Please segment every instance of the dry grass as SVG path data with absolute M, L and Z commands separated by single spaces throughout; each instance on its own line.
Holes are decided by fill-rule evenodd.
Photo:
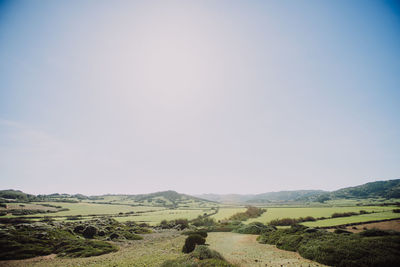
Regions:
M 285 266 L 285 267 L 292 266 L 308 266 L 313 267 L 320 266 L 324 266 L 324 265 L 302 258 L 298 253 L 278 249 L 274 246 L 270 245 L 260 244 L 256 241 L 257 235 L 240 234 L 227 232 L 225 233 L 209 233 L 207 239 L 207 243 L 210 244 L 210 248 L 215 250 L 222 254 L 222 256 L 230 262 L 244 267 L 249 266 L 278 266 L 276 267 Z

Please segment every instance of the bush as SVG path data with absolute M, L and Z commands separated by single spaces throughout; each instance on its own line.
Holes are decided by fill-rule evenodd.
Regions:
M 267 226 L 259 222 L 254 222 L 247 225 L 243 225 L 233 231 L 238 233 L 245 234 L 256 234 L 258 235 L 263 233 L 264 232 L 276 230 L 276 227 L 272 226 Z
M 191 221 L 194 226 L 200 227 L 198 226 L 212 226 L 216 225 L 215 219 L 201 216 L 197 216 L 199 217 Z
M 369 230 L 359 234 L 353 234 L 349 232 L 345 234 L 332 233 L 322 230 L 317 230 L 310 233 L 307 228 L 296 226 L 288 229 L 280 229 L 270 232 L 264 233 L 257 239 L 261 243 L 266 243 L 275 245 L 279 248 L 287 250 L 296 251 L 303 257 L 324 264 L 331 266 L 397 266 L 400 261 L 400 234 L 392 232 L 376 230 Z M 344 233 L 341 228 L 336 232 Z
M 88 226 L 84 229 L 83 233 L 82 233 L 85 238 L 92 238 L 97 234 L 98 230 L 96 227 L 92 226 Z
M 336 234 L 350 234 L 352 233 L 348 231 L 343 229 L 335 229 L 334 232 Z
M 191 254 L 192 257 L 202 260 L 207 259 L 217 259 L 224 260 L 224 259 L 221 255 L 221 254 L 216 251 L 209 249 L 207 246 L 203 245 L 197 245 L 194 250 Z
M 192 234 L 194 235 L 190 235 L 186 238 L 185 243 L 182 249 L 182 252 L 186 253 L 190 253 L 191 252 L 195 249 L 196 245 L 204 245 L 205 243 L 205 238 L 198 234 Z
M 203 230 L 199 230 L 195 231 L 187 231 L 182 234 L 187 235 L 192 235 L 197 234 L 205 238 L 208 236 L 207 231 Z
M 112 233 L 110 236 L 110 238 L 111 240 L 116 239 L 120 238 L 118 237 L 120 236 L 116 233 Z
M 359 235 L 368 237 L 377 236 L 385 236 L 393 234 L 397 234 L 395 233 L 388 231 L 378 229 L 374 228 L 372 229 L 368 229 L 364 231 L 359 233 Z M 400 233 L 396 233 L 398 234 Z
M 52 253 L 67 257 L 85 257 L 99 255 L 118 250 L 116 246 L 103 241 L 93 241 L 80 238 L 68 231 L 68 228 L 60 229 L 52 227 L 47 227 L 45 231 L 41 228 L 35 226 L 35 224 L 24 224 L 17 229 L 13 228 L 9 228 L 5 234 L 7 238 L 0 238 L 0 260 L 22 259 L 52 254 Z
M 331 216 L 331 218 L 346 217 L 357 215 L 359 214 L 355 212 L 344 212 L 342 213 L 333 213 Z
M 76 225 L 73 231 L 73 232 L 78 233 L 82 233 L 85 228 L 84 225 L 77 225 L 77 227 Z
M 187 219 L 178 219 L 169 221 L 165 220 L 161 221 L 159 227 L 161 227 L 163 229 L 170 229 L 174 228 L 178 230 L 183 230 L 189 227 L 189 223 Z
M 311 216 L 306 216 L 308 217 L 293 218 L 288 218 L 276 219 L 269 222 L 269 225 L 278 226 L 290 226 L 298 224 L 304 222 L 310 221 L 314 221 L 318 220 Z
M 244 221 L 250 218 L 256 218 L 260 216 L 265 212 L 268 210 L 252 206 L 248 206 L 246 211 L 244 212 L 237 213 L 231 216 L 229 219 L 232 220 Z

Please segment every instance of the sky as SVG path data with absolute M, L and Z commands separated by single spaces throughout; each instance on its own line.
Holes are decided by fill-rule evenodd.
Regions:
M 284 190 L 313 189 L 332 190 L 373 181 L 400 178 L 400 3 L 395 1 L 210 1 L 50 1 L 0 1 L 0 189 L 18 189 L 30 193 L 81 193 L 91 195 L 109 193 L 133 194 L 169 190 L 190 194 L 209 193 L 259 193 Z

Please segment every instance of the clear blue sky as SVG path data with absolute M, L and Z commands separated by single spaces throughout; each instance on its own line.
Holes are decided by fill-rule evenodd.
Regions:
M 0 189 L 13 188 L 33 193 L 59 192 L 92 194 L 111 193 L 143 193 L 171 189 L 187 193 L 258 193 L 270 191 L 302 189 L 321 189 L 330 190 L 377 180 L 400 178 L 400 3 L 391 1 L 63 1 L 0 1 Z

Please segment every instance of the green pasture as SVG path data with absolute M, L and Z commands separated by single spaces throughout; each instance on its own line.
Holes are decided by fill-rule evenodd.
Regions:
M 297 218 L 302 217 L 311 216 L 315 218 L 322 217 L 330 217 L 333 213 L 352 212 L 359 212 L 360 210 L 364 210 L 368 212 L 378 212 L 392 210 L 394 207 L 382 206 L 354 206 L 352 207 L 305 207 L 307 208 L 299 207 L 294 207 L 267 208 L 267 211 L 260 216 L 260 217 L 247 220 L 245 223 L 250 223 L 256 221 L 267 223 L 272 220 L 276 219 L 287 218 Z
M 167 210 L 158 211 L 154 212 L 144 213 L 133 216 L 115 217 L 115 219 L 122 222 L 126 221 L 130 221 L 143 222 L 153 225 L 159 224 L 162 220 L 187 219 L 189 220 L 197 218 L 199 215 L 203 215 L 205 213 L 209 213 L 213 212 L 209 209 L 169 209 Z
M 101 204 L 85 203 L 86 202 L 74 203 L 47 202 L 43 202 L 52 205 L 60 206 L 63 208 L 67 208 L 70 210 L 49 214 L 40 214 L 40 216 L 44 216 L 48 215 L 55 216 L 65 216 L 86 215 L 90 215 L 113 214 L 117 214 L 121 212 L 125 213 L 128 212 L 140 212 L 154 210 L 161 210 L 165 208 L 161 207 L 136 206 L 134 207 L 126 205 Z M 37 215 L 31 215 L 34 216 L 39 216 Z
M 39 204 L 27 203 L 6 203 L 7 207 L 7 209 L 2 207 L 0 207 L 0 211 L 4 211 L 13 209 L 17 209 L 34 210 L 47 210 L 56 211 L 57 209 L 58 208 L 51 207 L 47 207 Z M 62 206 L 56 204 L 53 206 Z
M 400 218 L 400 214 L 398 213 L 394 213 L 391 211 L 385 211 L 376 213 L 369 214 L 359 215 L 347 217 L 342 217 L 330 219 L 316 221 L 314 222 L 309 222 L 301 223 L 304 225 L 310 227 L 326 227 L 346 224 L 353 223 L 358 223 L 365 222 L 382 220 Z

